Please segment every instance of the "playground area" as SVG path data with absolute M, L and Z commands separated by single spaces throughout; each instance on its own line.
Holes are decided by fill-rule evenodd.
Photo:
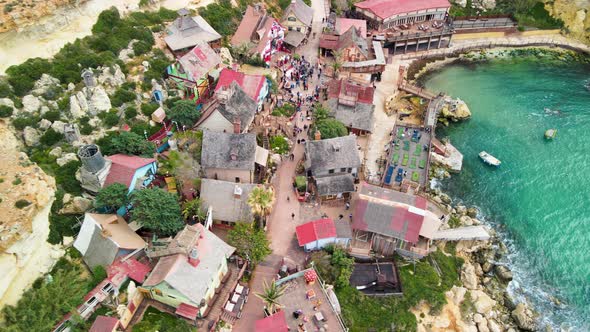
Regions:
M 400 186 L 404 180 L 409 180 L 419 185 L 423 185 L 427 178 L 427 168 L 429 148 L 431 137 L 431 133 L 419 127 L 399 126 L 395 126 L 393 130 L 392 139 L 389 145 L 387 163 L 388 163 L 383 181 L 383 185 L 394 186 Z

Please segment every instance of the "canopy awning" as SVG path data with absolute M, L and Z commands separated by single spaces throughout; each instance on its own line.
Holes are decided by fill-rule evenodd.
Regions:
M 181 303 L 176 310 L 175 313 L 180 316 L 193 320 L 195 320 L 199 311 L 199 308 L 183 303 Z

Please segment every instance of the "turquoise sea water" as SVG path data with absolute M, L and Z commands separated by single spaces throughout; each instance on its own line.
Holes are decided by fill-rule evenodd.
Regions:
M 463 171 L 442 183 L 442 189 L 454 198 L 479 207 L 483 218 L 502 233 L 510 247 L 510 253 L 506 258 L 516 276 L 509 289 L 516 297 L 532 301 L 545 321 L 555 326 L 571 327 L 573 331 L 590 331 L 590 91 L 584 86 L 590 82 L 590 65 L 575 63 L 558 63 L 530 58 L 494 60 L 486 63 L 448 66 L 426 78 L 425 87 L 465 100 L 473 113 L 471 120 L 437 129 L 437 137 L 449 136 L 452 143 L 464 154 Z M 477 156 L 482 149 L 501 159 L 502 165 L 498 169 L 483 164 Z M 542 137 L 547 128 L 558 128 L 557 139 L 548 142 Z M 560 110 L 562 114 L 546 114 L 545 109 Z

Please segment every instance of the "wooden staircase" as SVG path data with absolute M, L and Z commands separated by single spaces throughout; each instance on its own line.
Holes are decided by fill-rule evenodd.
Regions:
M 262 139 L 263 147 L 268 150 L 270 150 L 270 144 L 268 135 L 264 135 Z

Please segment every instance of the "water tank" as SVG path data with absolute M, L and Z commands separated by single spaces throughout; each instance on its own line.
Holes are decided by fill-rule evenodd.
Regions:
M 85 170 L 86 170 L 92 173 L 95 173 L 101 170 L 105 165 L 105 161 L 102 155 L 98 146 L 94 144 L 90 144 L 81 147 L 78 152 L 78 156 Z

